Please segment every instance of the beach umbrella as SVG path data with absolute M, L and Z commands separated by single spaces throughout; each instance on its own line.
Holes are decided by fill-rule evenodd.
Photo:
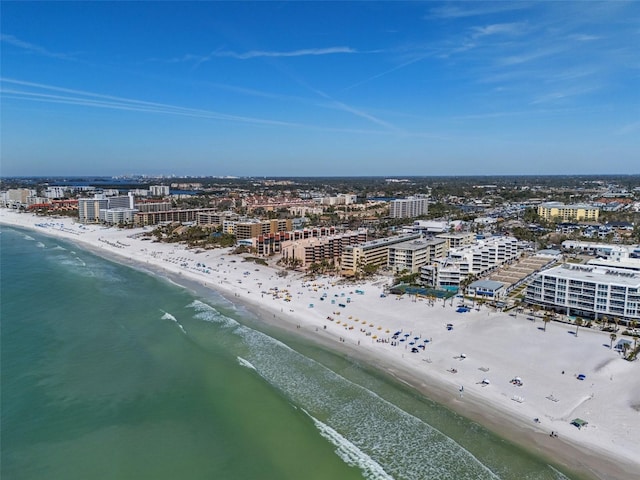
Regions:
M 411 335 L 408 333 L 407 333 L 403 336 L 408 337 Z
M 414 340 L 419 340 L 420 337 L 416 336 L 415 338 L 414 336 Z

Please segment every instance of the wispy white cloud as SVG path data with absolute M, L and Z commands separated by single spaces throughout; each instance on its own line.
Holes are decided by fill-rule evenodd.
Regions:
M 85 91 L 2 77 L 0 82 L 12 85 L 17 85 L 24 88 L 20 90 L 12 88 L 7 88 L 3 85 L 1 92 L 4 98 L 15 98 L 26 100 L 66 104 L 91 107 L 174 115 L 232 121 L 243 123 L 283 126 L 291 126 L 300 127 L 302 124 L 271 119 L 233 115 L 210 110 L 197 109 L 166 104 L 101 94 Z M 24 90 L 28 87 L 32 90 Z
M 345 91 L 352 89 L 400 70 L 429 58 L 447 59 L 484 46 L 482 40 L 486 37 L 501 35 L 511 36 L 524 34 L 528 25 L 524 22 L 514 22 L 512 23 L 499 23 L 473 27 L 456 40 L 449 40 L 435 44 L 408 46 L 402 49 L 386 50 L 385 53 L 396 53 L 409 59 L 401 62 L 398 65 L 363 79 L 344 88 Z
M 357 108 L 336 100 L 325 93 L 314 88 L 305 83 L 303 85 L 322 98 L 322 102 L 313 98 L 269 92 L 265 91 L 232 85 L 205 82 L 203 85 L 224 90 L 242 95 L 245 95 L 285 102 L 295 102 L 301 104 L 308 105 L 325 109 L 342 111 L 353 114 L 396 132 L 400 132 L 397 127 L 373 114 L 366 111 L 362 108 Z M 387 111 L 383 113 L 397 116 L 402 115 L 397 112 L 391 112 Z
M 402 63 L 392 68 L 379 73 L 359 81 L 353 84 L 348 86 L 343 89 L 344 91 L 349 90 L 384 76 L 394 72 L 402 69 L 420 61 L 426 58 L 431 55 L 422 55 Z
M 430 18 L 453 19 L 489 15 L 511 11 L 530 8 L 530 2 L 463 2 L 455 4 L 448 4 L 432 8 L 425 18 Z
M 596 35 L 580 34 L 570 34 L 568 37 L 569 39 L 574 40 L 581 42 L 585 42 L 598 40 L 602 38 L 602 37 Z
M 245 52 L 238 52 L 230 50 L 221 49 L 217 49 L 205 55 L 187 54 L 181 57 L 175 57 L 165 61 L 170 63 L 189 62 L 193 62 L 198 65 L 216 58 L 232 58 L 242 60 L 257 58 L 274 58 L 293 57 L 316 56 L 343 54 L 351 54 L 358 53 L 358 51 L 349 47 L 340 46 L 338 47 L 318 48 L 302 49 L 286 51 L 253 50 Z M 159 59 L 152 59 L 157 61 Z
M 280 120 L 243 116 L 223 113 L 211 110 L 197 109 L 103 94 L 8 78 L 0 77 L 1 88 L 0 95 L 3 99 L 11 99 L 97 108 L 155 114 L 170 115 L 217 120 L 221 120 L 240 123 L 300 128 L 319 131 L 326 131 L 375 135 L 405 134 L 392 125 L 362 110 L 337 101 L 319 90 L 314 90 L 328 101 L 323 107 L 343 111 L 358 116 L 385 128 L 382 130 L 370 130 L 364 129 L 320 126 Z M 252 94 L 264 94 L 255 90 L 239 89 Z
M 328 101 L 330 108 L 332 108 L 350 113 L 358 117 L 365 119 L 396 133 L 403 133 L 397 127 L 362 110 L 346 104 L 332 97 L 323 91 L 313 87 L 306 82 L 298 78 L 297 81 L 302 85 L 314 93 Z
M 234 85 L 211 82 L 205 81 L 207 82 L 198 82 L 198 85 L 201 85 L 242 95 L 277 100 L 289 102 L 293 101 L 307 103 L 312 103 L 313 101 L 304 97 L 286 94 L 277 93 Z
M 523 34 L 527 25 L 525 22 L 515 22 L 511 23 L 499 23 L 482 26 L 472 27 L 472 38 L 479 38 L 494 35 L 506 35 Z
M 8 34 L 0 34 L 0 41 L 7 44 L 27 51 L 28 52 L 54 58 L 69 60 L 74 60 L 74 55 L 66 53 L 53 52 L 43 47 L 20 39 Z
M 561 53 L 567 51 L 567 46 L 550 46 L 552 47 L 539 48 L 529 51 L 524 51 L 521 53 L 514 55 L 506 56 L 499 60 L 498 63 L 504 66 L 511 66 L 530 62 Z
M 362 110 L 346 104 L 342 102 L 335 100 L 331 100 L 331 105 L 335 108 L 352 114 L 372 122 L 378 125 L 389 129 L 398 133 L 402 133 L 398 128 L 391 124 L 377 117 Z
M 519 117 L 544 116 L 573 115 L 579 113 L 589 113 L 598 112 L 600 111 L 591 107 L 573 107 L 565 108 L 538 108 L 523 110 L 511 110 L 475 113 L 464 115 L 458 115 L 451 118 L 455 120 L 473 120 L 498 118 Z
M 539 96 L 532 101 L 531 102 L 532 105 L 563 101 L 569 98 L 589 94 L 600 89 L 599 87 L 591 85 L 592 86 L 584 85 L 576 85 L 563 90 L 558 90 L 546 93 Z
M 289 57 L 314 56 L 340 54 L 346 54 L 357 53 L 357 51 L 349 47 L 331 47 L 329 48 L 299 49 L 300 50 L 286 51 L 271 51 L 255 50 L 242 53 L 231 51 L 217 51 L 211 54 L 214 56 L 223 57 L 228 57 L 240 59 L 247 59 L 261 57 Z

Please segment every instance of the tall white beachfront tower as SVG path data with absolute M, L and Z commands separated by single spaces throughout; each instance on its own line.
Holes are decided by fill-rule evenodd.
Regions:
M 398 199 L 390 201 L 390 216 L 393 218 L 412 218 L 428 214 L 428 197 L 424 196 L 416 196 L 414 197 L 409 197 L 405 199 Z

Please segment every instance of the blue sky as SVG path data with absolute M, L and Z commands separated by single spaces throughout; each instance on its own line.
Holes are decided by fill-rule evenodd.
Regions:
M 144 174 L 272 176 L 339 175 L 603 174 L 640 173 L 640 2 L 299 2 L 131 2 L 1 2 L 1 175 L 99 175 Z

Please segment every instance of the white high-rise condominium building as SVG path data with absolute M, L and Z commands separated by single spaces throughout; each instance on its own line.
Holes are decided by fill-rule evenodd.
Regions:
M 563 264 L 563 265 L 542 271 L 536 275 L 527 288 L 526 297 L 527 303 L 534 304 L 562 311 L 568 315 L 576 315 L 590 318 L 607 316 L 618 318 L 624 322 L 640 319 L 640 273 L 625 269 L 586 265 Z
M 492 237 L 473 244 L 451 249 L 446 257 L 440 258 L 421 268 L 421 278 L 425 283 L 439 288 L 453 286 L 458 287 L 467 276 L 473 275 L 479 278 L 487 275 L 499 267 L 517 258 L 521 254 L 518 250 L 518 241 L 513 237 Z
M 109 204 L 109 200 L 102 194 L 95 194 L 93 198 L 82 198 L 78 199 L 78 209 L 80 222 L 85 223 L 97 223 L 99 220 L 99 216 L 100 210 L 108 208 Z
M 149 191 L 152 197 L 153 196 L 168 196 L 170 192 L 169 190 L 169 186 L 163 185 L 153 185 L 149 187 Z
M 48 186 L 44 193 L 45 197 L 49 199 L 57 199 L 64 198 L 66 193 L 71 193 L 71 188 L 67 186 Z
M 390 201 L 390 216 L 393 218 L 410 218 L 425 215 L 428 213 L 428 197 L 409 197 L 405 199 L 398 199 Z
M 82 198 L 78 199 L 78 210 L 80 223 L 96 223 L 100 221 L 105 221 L 104 214 L 101 218 L 101 213 L 109 209 L 115 209 L 120 208 L 129 209 L 133 209 L 134 205 L 134 199 L 133 195 L 108 197 L 103 194 L 95 194 L 93 198 Z

